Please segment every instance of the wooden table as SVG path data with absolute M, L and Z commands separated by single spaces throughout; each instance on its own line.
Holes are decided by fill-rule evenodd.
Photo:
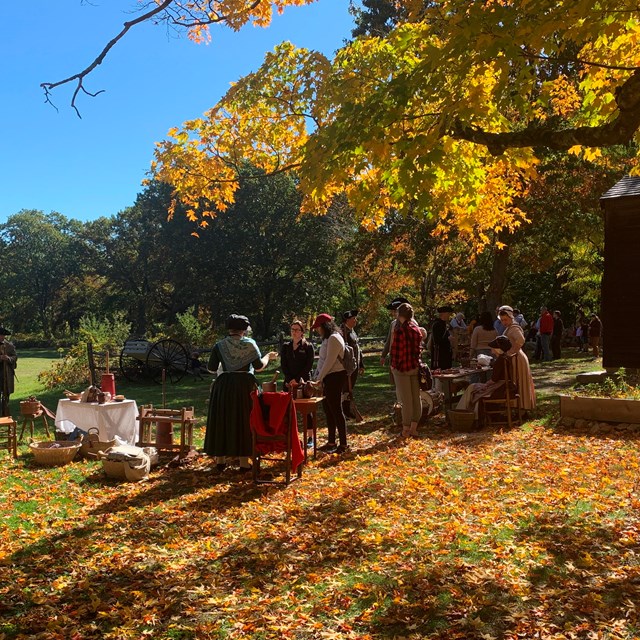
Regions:
M 316 458 L 317 454 L 317 412 L 318 408 L 324 399 L 324 397 L 315 397 L 311 398 L 294 399 L 294 404 L 297 412 L 301 413 L 303 426 L 304 440 L 304 448 L 305 464 L 307 463 L 308 457 L 308 450 L 306 441 L 307 423 L 307 416 L 311 414 L 312 420 L 313 444 L 313 457 Z
M 452 408 L 453 403 L 458 397 L 452 389 L 453 383 L 460 380 L 467 379 L 472 376 L 478 376 L 480 382 L 486 382 L 492 374 L 492 367 L 483 367 L 481 368 L 461 368 L 449 373 L 442 372 L 438 373 L 432 372 L 432 379 L 440 381 L 444 397 L 445 407 Z

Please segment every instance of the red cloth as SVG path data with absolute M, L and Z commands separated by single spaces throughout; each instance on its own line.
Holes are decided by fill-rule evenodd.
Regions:
M 291 425 L 291 450 L 292 468 L 294 473 L 305 458 L 299 439 L 296 413 L 291 394 L 284 392 L 265 392 L 261 394 L 254 390 L 251 395 L 253 404 L 250 416 L 250 427 L 257 435 L 266 436 L 283 435 L 286 431 L 286 412 L 291 403 L 290 421 Z M 255 446 L 262 454 L 285 451 L 285 442 L 276 442 L 259 443 Z M 265 421 L 265 413 L 262 408 L 268 408 L 268 417 Z

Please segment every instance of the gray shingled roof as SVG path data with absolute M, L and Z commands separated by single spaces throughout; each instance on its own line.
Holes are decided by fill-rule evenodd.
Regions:
M 640 197 L 640 177 L 634 176 L 625 176 L 605 193 L 601 196 L 600 200 L 627 197 Z

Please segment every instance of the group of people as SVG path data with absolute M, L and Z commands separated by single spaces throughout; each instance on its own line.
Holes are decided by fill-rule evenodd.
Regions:
M 342 454 L 348 449 L 347 418 L 354 417 L 350 412 L 353 390 L 359 375 L 364 372 L 364 361 L 355 329 L 358 310 L 345 311 L 340 326 L 330 314 L 320 313 L 310 327 L 322 339 L 316 363 L 314 345 L 304 337 L 304 324 L 296 319 L 290 323 L 290 339 L 279 351 L 262 355 L 257 344 L 249 335 L 250 325 L 248 317 L 232 314 L 227 321 L 227 336 L 216 344 L 211 353 L 208 369 L 219 374 L 212 387 L 204 449 L 207 454 L 216 458 L 217 468 L 222 470 L 230 458 L 238 458 L 240 470 L 249 469 L 251 393 L 257 384 L 254 373 L 263 370 L 269 362 L 279 357 L 284 376 L 283 391 L 295 391 L 308 385 L 324 397 L 322 402 L 327 424 L 327 442 L 318 448 L 324 452 Z M 381 364 L 388 364 L 398 403 L 401 407 L 403 437 L 416 436 L 422 413 L 422 403 L 419 380 L 423 350 L 429 351 L 432 369 L 450 369 L 454 363 L 450 321 L 455 310 L 449 306 L 438 307 L 438 316 L 428 331 L 416 322 L 413 308 L 406 298 L 396 297 L 387 306 L 392 318 L 381 356 Z M 499 307 L 495 322 L 490 313 L 482 314 L 472 333 L 471 342 L 473 353 L 492 355 L 496 361 L 490 382 L 472 384 L 461 401 L 464 408 L 476 406 L 481 397 L 501 397 L 507 379 L 518 389 L 523 410 L 529 411 L 535 408 L 535 392 L 528 359 L 522 348 L 525 343 L 523 330 L 518 320 L 519 312 L 507 305 Z M 357 367 L 349 374 L 345 365 L 345 346 L 352 347 Z M 307 446 L 313 446 L 311 422 L 306 425 Z M 459 313 L 453 320 L 459 324 L 465 321 Z
M 284 378 L 283 391 L 295 391 L 307 384 L 321 390 L 328 431 L 327 442 L 318 449 L 330 453 L 342 454 L 348 449 L 346 418 L 353 417 L 350 412 L 350 399 L 358 376 L 364 372 L 364 362 L 355 328 L 359 310 L 344 311 L 340 327 L 331 315 L 323 313 L 316 317 L 311 327 L 322 340 L 314 369 L 315 353 L 313 344 L 304 338 L 304 324 L 295 318 L 290 324 L 290 340 L 283 345 L 279 353 L 273 352 L 262 355 L 256 342 L 249 336 L 250 322 L 246 316 L 233 314 L 226 320 L 227 335 L 213 347 L 207 368 L 217 375 L 211 390 L 204 449 L 207 454 L 216 458 L 216 469 L 222 471 L 230 460 L 238 459 L 239 471 L 248 470 L 251 448 L 250 416 L 252 405 L 251 394 L 257 384 L 254 373 L 263 370 L 269 362 L 279 357 Z M 351 373 L 347 371 L 344 348 L 348 345 L 352 348 L 356 367 Z M 313 446 L 311 416 L 307 418 L 307 446 Z

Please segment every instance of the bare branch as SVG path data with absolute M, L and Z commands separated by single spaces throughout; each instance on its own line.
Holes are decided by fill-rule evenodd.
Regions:
M 164 17 L 157 19 L 185 29 L 229 21 L 233 17 L 250 13 L 266 0 L 254 0 L 241 11 L 236 14 L 221 14 L 216 11 L 212 2 L 206 2 L 207 11 L 203 10 L 203 17 L 198 17 L 196 12 L 190 10 L 189 6 L 180 5 L 180 11 L 171 9 L 177 0 L 164 0 L 147 12 L 143 13 L 133 20 L 125 22 L 121 31 L 111 40 L 107 44 L 88 67 L 76 74 L 55 82 L 44 82 L 40 84 L 45 94 L 45 102 L 52 105 L 57 110 L 51 99 L 51 91 L 61 85 L 76 82 L 76 87 L 73 93 L 71 104 L 79 118 L 81 116 L 76 104 L 77 96 L 81 92 L 94 97 L 105 91 L 103 89 L 95 93 L 88 92 L 83 84 L 85 78 L 98 66 L 102 63 L 109 52 L 127 33 L 131 28 L 141 23 L 148 21 L 164 13 Z M 191 18 L 185 21 L 185 14 Z
M 51 101 L 50 96 L 53 89 L 62 85 L 73 82 L 77 82 L 76 88 L 73 94 L 71 105 L 75 110 L 78 116 L 81 117 L 76 105 L 76 99 L 80 91 L 91 96 L 95 96 L 105 91 L 101 90 L 95 93 L 91 93 L 84 88 L 83 83 L 84 79 L 98 66 L 102 63 L 109 52 L 128 32 L 133 27 L 152 18 L 166 9 L 175 1 L 173 0 L 164 0 L 161 4 L 131 21 L 125 22 L 122 29 L 118 35 L 108 42 L 101 52 L 87 68 L 78 73 L 56 82 L 44 82 L 39 85 L 43 88 L 45 95 L 45 101 L 55 107 Z

